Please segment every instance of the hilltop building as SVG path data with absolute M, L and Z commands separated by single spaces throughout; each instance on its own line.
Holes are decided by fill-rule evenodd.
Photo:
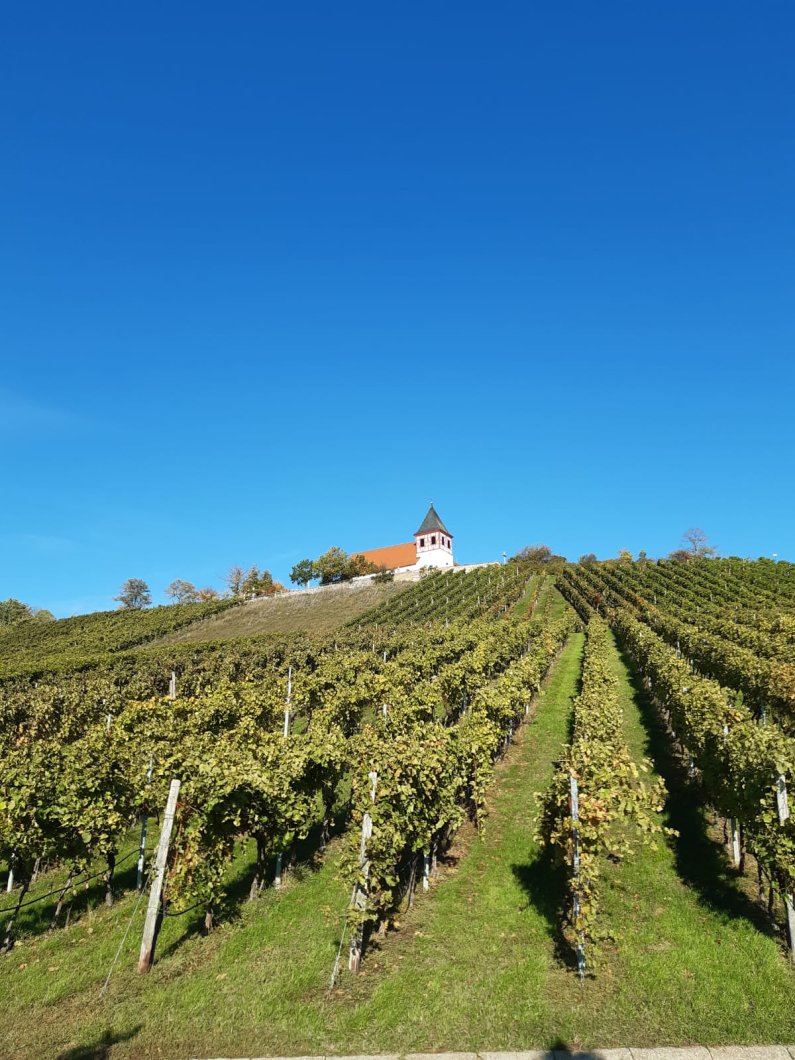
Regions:
M 357 554 L 362 556 L 368 561 L 383 569 L 397 572 L 420 570 L 426 568 L 452 568 L 454 564 L 452 544 L 453 536 L 445 526 L 432 504 L 415 534 L 413 542 L 368 550 Z

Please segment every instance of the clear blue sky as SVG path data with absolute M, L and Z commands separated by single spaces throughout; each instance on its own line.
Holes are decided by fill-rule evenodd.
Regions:
M 457 3 L 18 4 L 5 7 L 0 38 L 0 426 L 2 503 L 0 593 L 65 614 L 109 606 L 125 577 L 145 577 L 157 595 L 173 577 L 219 586 L 232 563 L 265 565 L 283 579 L 294 562 L 337 544 L 350 551 L 410 539 L 431 498 L 455 535 L 456 559 L 480 562 L 540 541 L 573 558 L 588 550 L 607 557 L 624 548 L 665 555 L 690 525 L 703 526 L 724 554 L 795 556 L 793 302 L 795 271 L 795 9 L 791 2 Z

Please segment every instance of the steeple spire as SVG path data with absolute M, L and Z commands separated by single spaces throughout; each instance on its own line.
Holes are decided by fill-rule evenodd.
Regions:
M 434 531 L 439 531 L 452 538 L 452 536 L 443 523 L 431 502 L 427 513 L 419 528 L 415 533 L 415 537 L 420 534 L 430 533 Z

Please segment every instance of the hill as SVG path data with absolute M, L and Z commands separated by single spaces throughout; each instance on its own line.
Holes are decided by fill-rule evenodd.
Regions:
M 570 564 L 552 574 L 525 562 L 429 576 L 390 593 L 331 633 L 284 632 L 285 604 L 302 604 L 310 615 L 329 601 L 337 625 L 344 601 L 370 602 L 348 589 L 238 606 L 182 630 L 196 639 L 129 647 L 73 673 L 25 674 L 0 686 L 0 872 L 11 884 L 0 908 L 5 923 L 0 988 L 9 999 L 0 1038 L 2 1055 L 214 1056 L 553 1047 L 792 1041 L 794 973 L 787 950 L 795 939 L 795 822 L 789 810 L 795 785 L 795 569 L 785 563 L 698 559 Z M 180 783 L 155 963 L 146 977 L 135 971 L 146 903 L 136 891 L 141 821 L 149 820 L 141 885 L 152 870 L 157 829 L 172 782 Z M 247 614 L 279 620 L 279 633 L 238 625 Z
M 134 609 L 92 613 L 44 623 L 33 620 L 18 623 L 0 630 L 0 677 L 12 674 L 71 669 L 155 640 L 164 634 L 230 608 L 234 602 L 225 600 L 196 604 L 178 604 L 139 610 Z
M 324 634 L 339 628 L 365 612 L 392 599 L 405 590 L 410 583 L 392 582 L 377 584 L 366 582 L 328 586 L 318 591 L 296 592 L 247 602 L 168 634 L 159 640 L 158 645 L 220 641 L 263 634 L 301 632 Z

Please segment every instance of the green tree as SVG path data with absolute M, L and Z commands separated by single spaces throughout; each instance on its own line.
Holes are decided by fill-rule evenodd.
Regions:
M 290 573 L 290 579 L 293 583 L 305 588 L 310 582 L 319 576 L 314 562 L 308 559 L 303 559 L 294 565 Z
M 119 602 L 122 609 L 143 609 L 151 604 L 151 594 L 147 583 L 139 578 L 129 578 L 122 586 L 119 595 L 113 598 Z
M 26 604 L 14 598 L 10 598 L 4 601 L 0 601 L 0 626 L 8 626 L 33 618 L 33 610 Z
M 314 564 L 318 576 L 322 585 L 331 584 L 345 580 L 349 575 L 349 558 L 342 548 L 333 546 L 319 557 Z
M 244 575 L 240 587 L 240 594 L 244 597 L 271 596 L 284 590 L 284 586 L 280 583 L 275 581 L 270 571 L 266 569 L 260 571 L 256 566 L 252 566 Z
M 319 577 L 322 585 L 338 583 L 358 576 L 377 572 L 379 568 L 366 560 L 360 555 L 349 556 L 343 549 L 335 546 L 331 548 L 317 559 L 313 565 L 315 577 Z
M 241 589 L 245 574 L 243 570 L 240 566 L 233 566 L 227 574 L 225 579 L 228 590 L 231 596 L 236 598 L 241 595 Z
M 198 602 L 199 598 L 199 592 L 193 584 L 181 579 L 176 579 L 165 588 L 165 595 L 172 599 L 176 603 L 187 603 Z

